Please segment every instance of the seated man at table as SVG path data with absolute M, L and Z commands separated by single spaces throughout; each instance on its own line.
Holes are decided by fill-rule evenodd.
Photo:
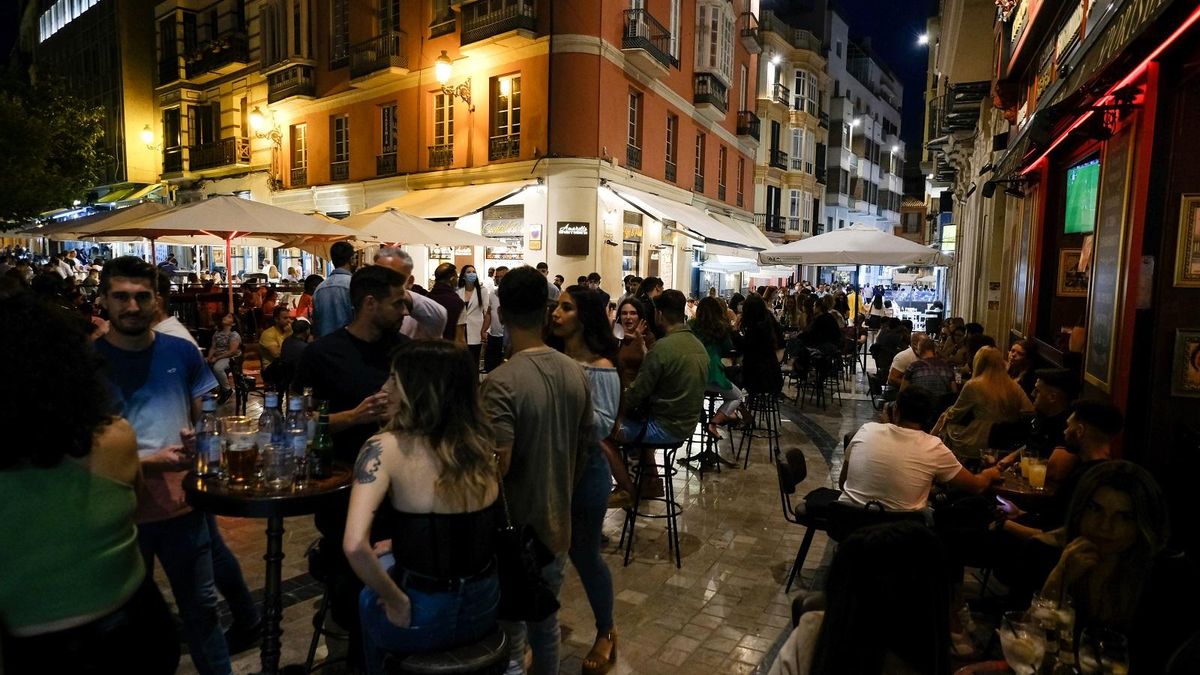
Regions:
M 927 433 L 928 426 L 933 417 L 933 403 L 928 393 L 916 386 L 900 391 L 896 401 L 886 409 L 886 423 L 866 423 L 855 435 L 846 448 L 842 472 L 842 501 L 863 505 L 876 500 L 889 511 L 918 511 L 926 507 L 930 490 L 934 483 L 946 484 L 953 490 L 975 494 L 982 493 L 992 484 L 1002 479 L 998 468 L 993 467 L 974 475 L 964 468 L 949 448 L 938 438 Z
M 917 349 L 921 340 L 925 338 L 925 333 L 919 332 L 911 332 L 910 344 L 909 348 L 896 355 L 892 361 L 888 376 L 888 384 L 896 387 L 900 387 L 904 378 L 905 373 L 909 367 L 920 359 Z
M 277 306 L 273 311 L 272 317 L 273 321 L 272 325 L 261 333 L 259 339 L 259 354 L 264 374 L 274 361 L 278 359 L 281 353 L 283 343 L 292 333 L 292 319 L 291 310 L 285 306 Z
M 1073 403 L 1079 392 L 1079 377 L 1068 369 L 1037 369 L 1033 395 L 1033 404 L 1035 412 L 1027 445 L 1038 457 L 1049 458 L 1046 477 L 1052 482 L 1058 482 L 1069 473 L 1078 462 L 1077 456 L 1066 449 L 1065 434 Z
M 912 387 L 919 387 L 932 397 L 935 408 L 935 415 L 939 415 L 954 402 L 949 397 L 957 392 L 958 386 L 955 381 L 954 369 L 937 354 L 935 342 L 927 338 L 922 340 L 917 349 L 920 358 L 908 367 L 903 377 L 901 386 L 902 390 Z
M 1068 417 L 1064 438 L 1067 450 L 1078 460 L 1070 472 L 1057 483 L 1052 496 L 1036 514 L 1024 514 L 1018 509 L 1010 509 L 1010 519 L 1001 523 L 1000 527 L 1003 531 L 1024 539 L 1028 539 L 1063 525 L 1068 507 L 1080 479 L 1092 468 L 1112 459 L 1111 448 L 1113 442 L 1122 429 L 1123 417 L 1119 409 L 1107 402 L 1083 399 L 1074 404 Z

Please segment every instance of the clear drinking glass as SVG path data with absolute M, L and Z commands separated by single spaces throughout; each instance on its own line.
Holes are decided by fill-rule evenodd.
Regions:
M 242 416 L 228 416 L 221 419 L 226 441 L 225 451 L 222 458 L 224 473 L 231 485 L 239 487 L 252 487 L 257 479 L 258 454 L 255 437 L 258 423 L 253 418 Z
M 1025 620 L 1025 612 L 1009 612 L 1004 615 L 999 632 L 1003 652 L 1007 663 L 1018 675 L 1031 675 L 1041 666 L 1045 653 L 1045 634 L 1035 622 Z
M 1128 645 L 1124 635 L 1114 630 L 1089 628 L 1082 632 L 1079 642 L 1079 668 L 1084 675 L 1126 675 L 1128 671 Z
M 1030 458 L 1027 477 L 1031 487 L 1034 491 L 1039 492 L 1043 491 L 1045 486 L 1047 471 L 1047 465 L 1045 460 L 1040 458 Z
M 289 446 L 282 444 L 270 444 L 261 450 L 263 467 L 263 482 L 266 487 L 273 490 L 283 490 L 291 487 L 295 476 L 295 459 Z

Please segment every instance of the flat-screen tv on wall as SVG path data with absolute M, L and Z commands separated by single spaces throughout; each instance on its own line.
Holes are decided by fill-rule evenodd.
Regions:
M 1095 229 L 1100 163 L 1099 158 L 1092 158 L 1067 169 L 1066 192 L 1066 205 L 1064 230 L 1066 234 L 1091 233 Z

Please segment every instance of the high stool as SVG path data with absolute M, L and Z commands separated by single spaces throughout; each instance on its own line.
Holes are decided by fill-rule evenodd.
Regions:
M 327 556 L 330 555 L 322 550 L 325 545 L 324 537 L 316 540 L 310 545 L 305 554 L 308 561 L 310 575 L 324 586 L 319 608 L 312 620 L 314 631 L 311 639 L 303 673 L 307 674 L 331 665 L 347 661 L 345 656 L 329 658 L 314 666 L 314 661 L 320 638 L 324 635 L 327 640 L 332 639 L 346 641 L 350 637 L 345 633 L 328 629 L 324 626 L 330 606 L 331 576 Z
M 624 565 L 628 566 L 631 559 L 638 517 L 666 520 L 669 552 L 673 550 L 677 569 L 681 567 L 681 559 L 677 518 L 682 509 L 676 500 L 672 479 L 677 473 L 674 459 L 676 451 L 683 445 L 684 441 L 668 443 L 651 443 L 639 441 L 627 444 L 631 449 L 631 455 L 637 460 L 630 466 L 635 486 L 632 506 L 627 509 L 619 545 L 625 545 Z M 647 497 L 643 496 L 644 489 L 655 476 L 651 468 L 659 469 L 664 483 L 664 492 L 662 496 Z M 652 513 L 644 509 L 649 502 L 658 502 L 664 504 L 664 513 Z M 659 450 L 662 454 L 661 462 L 657 461 L 656 454 Z
M 706 470 L 713 467 L 720 473 L 722 463 L 733 468 L 735 464 L 720 456 L 720 439 L 708 433 L 707 428 L 720 404 L 723 400 L 720 392 L 705 390 L 705 402 L 700 414 L 699 423 L 687 440 L 687 456 L 678 460 L 678 464 L 685 465 L 696 462 L 701 477 Z M 693 451 L 694 444 L 699 444 L 701 449 L 698 453 Z
M 740 459 L 744 450 L 745 454 L 743 469 L 748 468 L 751 446 L 755 438 L 767 439 L 772 460 L 777 459 L 780 455 L 780 431 L 781 421 L 779 409 L 779 393 L 750 392 L 744 405 L 753 419 L 752 426 L 744 428 L 734 459 Z
M 500 675 L 506 671 L 509 658 L 509 645 L 506 634 L 497 626 L 488 636 L 478 642 L 439 652 L 433 652 L 401 656 L 385 656 L 385 671 L 391 675 Z

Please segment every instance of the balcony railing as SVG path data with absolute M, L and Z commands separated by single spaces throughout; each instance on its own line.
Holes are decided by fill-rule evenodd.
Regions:
M 788 164 L 788 154 L 784 151 L 777 149 L 770 149 L 769 165 L 772 167 L 787 170 Z
M 665 162 L 665 179 L 670 182 L 675 182 L 677 178 L 677 165 L 673 162 L 669 160 Z
M 335 161 L 330 163 L 330 181 L 343 181 L 349 179 L 349 160 L 343 161 Z
M 622 45 L 622 49 L 637 50 L 644 50 L 663 66 L 668 68 L 673 65 L 677 65 L 677 61 L 670 55 L 670 44 L 672 37 L 669 31 L 658 21 L 644 9 L 631 9 L 624 11 L 624 29 Z
M 786 86 L 781 83 L 775 83 L 772 88 L 772 96 L 773 100 L 787 107 L 790 101 L 790 91 Z
M 273 104 L 279 101 L 295 96 L 315 97 L 315 79 L 313 66 L 304 64 L 295 64 L 277 72 L 271 73 L 267 76 L 268 86 L 268 103 Z
M 495 161 L 520 157 L 520 139 L 519 134 L 510 135 L 494 136 L 489 139 L 489 161 Z
M 746 11 L 742 13 L 740 21 L 740 33 L 741 37 L 756 41 L 759 33 L 759 23 L 758 19 L 753 12 Z
M 693 103 L 697 105 L 710 105 L 724 114 L 728 111 L 728 88 L 716 76 L 709 73 L 696 73 L 694 80 L 694 96 Z
M 640 170 L 642 163 L 642 149 L 631 144 L 627 144 L 626 151 L 626 167 L 628 168 Z
M 376 160 L 376 172 L 377 176 L 388 176 L 396 174 L 397 168 L 396 154 L 394 151 L 377 155 Z
M 802 171 L 804 162 L 801 157 L 793 156 L 791 159 L 791 163 L 790 168 L 794 171 Z
M 164 149 L 163 160 L 163 173 L 175 173 L 182 172 L 183 164 L 182 147 L 169 147 Z
M 735 203 L 737 207 L 744 207 L 744 193 L 740 191 L 736 193 Z
M 787 219 L 787 226 L 790 231 L 799 231 L 801 223 L 799 217 L 788 216 Z
M 290 172 L 290 184 L 292 188 L 308 186 L 307 166 L 302 167 L 293 167 Z
M 462 17 L 461 44 L 466 45 L 515 30 L 525 30 L 531 32 L 536 30 L 537 13 L 535 0 L 477 0 L 476 2 L 464 3 L 461 10 Z
M 401 30 L 382 34 L 351 46 L 351 62 L 350 66 L 351 78 L 363 77 L 389 68 L 408 69 L 408 57 L 405 50 L 406 34 Z
M 428 146 L 429 158 L 429 166 L 432 168 L 442 168 L 451 166 L 453 163 L 453 144 L 440 144 L 436 145 Z
M 194 171 L 237 164 L 250 164 L 250 148 L 249 139 L 242 137 L 220 139 L 215 142 L 189 146 L 189 168 Z
M 737 135 L 742 136 L 749 136 L 758 141 L 760 137 L 760 128 L 761 122 L 759 118 L 753 111 L 744 110 L 738 112 L 737 121 Z
M 769 232 L 783 233 L 785 230 L 785 221 L 784 217 L 778 214 L 763 213 L 755 214 L 757 225 L 763 230 Z
M 703 193 L 705 188 L 705 177 L 701 174 L 694 174 L 694 191 L 696 192 Z
M 828 129 L 830 120 L 829 113 L 822 111 L 818 114 L 819 126 L 822 128 Z
M 187 54 L 185 60 L 185 69 L 188 78 L 194 78 L 202 74 L 216 70 L 224 66 L 239 63 L 244 64 L 249 62 L 249 48 L 247 35 L 240 31 L 231 31 L 200 45 L 193 51 Z

